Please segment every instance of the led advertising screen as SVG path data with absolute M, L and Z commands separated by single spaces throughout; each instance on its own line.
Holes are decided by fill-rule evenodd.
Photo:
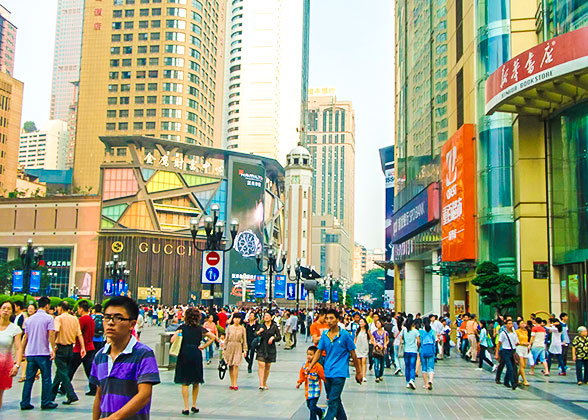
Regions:
M 470 124 L 464 124 L 442 147 L 441 161 L 442 181 L 442 196 L 441 200 L 442 214 L 441 220 L 442 230 L 442 261 L 459 261 L 476 258 L 475 221 L 476 193 L 474 151 L 474 126 Z
M 265 181 L 265 168 L 261 165 L 232 161 L 231 210 L 231 217 L 238 219 L 240 226 L 235 241 L 234 248 L 230 251 L 229 272 L 231 283 L 228 290 L 233 290 L 233 286 L 243 278 L 248 278 L 259 273 L 255 257 L 258 252 L 262 250 L 263 236 Z M 228 301 L 232 303 L 237 301 L 238 297 L 231 294 Z

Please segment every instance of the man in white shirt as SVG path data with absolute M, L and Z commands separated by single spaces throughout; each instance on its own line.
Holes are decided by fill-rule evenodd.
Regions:
M 444 344 L 443 335 L 443 330 L 444 328 L 442 322 L 441 323 L 436 315 L 430 315 L 431 325 L 435 332 L 437 337 L 437 358 L 442 361 L 443 357 L 443 342 Z
M 285 345 L 284 350 L 288 350 L 292 349 L 293 344 L 292 339 L 292 335 L 293 316 L 291 316 L 290 312 L 286 311 L 284 316 L 285 320 L 284 334 L 285 340 Z
M 504 385 L 515 390 L 518 384 L 518 375 L 515 371 L 514 356 L 516 350 L 516 346 L 519 342 L 518 337 L 514 330 L 512 318 L 508 318 L 505 324 L 506 329 L 500 332 L 495 357 L 501 361 L 506 367 L 506 372 L 504 381 Z M 497 370 L 497 375 L 495 380 L 497 384 L 500 384 L 500 376 L 501 370 Z

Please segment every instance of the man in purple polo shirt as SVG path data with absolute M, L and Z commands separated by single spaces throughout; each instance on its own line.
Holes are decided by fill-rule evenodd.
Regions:
M 35 314 L 24 321 L 24 329 L 23 346 L 25 349 L 25 355 L 27 360 L 26 377 L 23 387 L 22 396 L 20 404 L 21 410 L 31 410 L 35 407 L 31 403 L 31 393 L 37 371 L 40 370 L 42 379 L 41 409 L 55 409 L 58 405 L 51 400 L 51 365 L 55 355 L 54 351 L 55 347 L 55 335 L 54 320 L 52 316 L 47 313 L 50 307 L 50 301 L 48 297 L 41 297 L 38 301 L 39 308 Z
M 95 356 L 91 369 L 90 383 L 97 387 L 93 408 L 93 420 L 97 420 L 101 418 L 120 418 L 136 420 L 148 420 L 150 416 L 150 407 L 152 392 L 152 386 L 160 383 L 158 368 L 153 351 L 147 346 L 137 341 L 132 335 L 139 313 L 138 303 L 127 297 L 121 296 L 116 296 L 109 299 L 104 306 L 104 312 L 103 321 L 105 334 L 109 341 Z

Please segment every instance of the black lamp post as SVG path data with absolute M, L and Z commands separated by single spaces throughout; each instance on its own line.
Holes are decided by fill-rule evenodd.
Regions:
M 259 271 L 263 273 L 269 272 L 269 310 L 272 310 L 273 297 L 272 292 L 272 282 L 274 274 L 282 272 L 284 270 L 287 257 L 285 250 L 281 257 L 282 266 L 279 268 L 279 260 L 277 252 L 273 249 L 273 244 L 270 243 L 269 247 L 267 251 L 267 264 L 266 268 L 263 268 L 263 260 L 264 254 L 263 250 L 258 252 L 256 255 L 256 260 Z
M 28 238 L 27 245 L 20 248 L 20 256 L 23 269 L 23 284 L 24 300 L 24 304 L 27 305 L 27 295 L 30 291 L 30 279 L 32 268 L 36 268 L 43 257 L 44 251 L 44 247 L 33 247 L 33 240 Z M 14 290 L 14 284 L 13 287 Z
M 106 272 L 112 277 L 114 285 L 118 284 L 121 279 L 123 282 L 123 291 L 129 277 L 130 272 L 127 268 L 127 261 L 119 261 L 119 254 L 114 254 L 112 260 L 105 263 L 106 267 Z M 119 294 L 120 296 L 120 289 Z
M 290 276 L 291 268 L 290 264 L 287 267 L 287 274 L 289 279 L 291 280 L 295 280 L 296 282 L 296 310 L 298 313 L 299 309 L 299 294 L 300 292 L 299 287 L 301 276 L 301 259 L 297 257 L 296 264 L 294 270 L 295 276 L 293 277 Z
M 216 251 L 224 253 L 229 252 L 233 247 L 235 238 L 238 232 L 239 224 L 237 219 L 231 219 L 229 230 L 231 238 L 230 246 L 226 248 L 226 243 L 223 239 L 225 228 L 225 221 L 219 220 L 220 208 L 219 204 L 213 204 L 211 207 L 212 216 L 208 215 L 203 218 L 206 237 L 206 243 L 204 249 L 199 248 L 197 244 L 198 223 L 198 219 L 194 218 L 190 219 L 190 228 L 193 241 L 193 245 L 195 249 L 201 252 L 208 251 Z M 215 285 L 211 283 L 210 288 L 211 297 L 210 308 L 212 310 L 214 302 L 214 289 Z

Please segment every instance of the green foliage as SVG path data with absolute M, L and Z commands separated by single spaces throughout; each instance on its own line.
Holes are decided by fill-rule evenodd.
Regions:
M 25 133 L 29 133 L 33 132 L 38 131 L 38 130 L 34 121 L 26 121 L 23 125 L 23 130 Z
M 379 268 L 377 269 L 373 269 L 365 273 L 361 283 L 353 285 L 348 291 L 348 295 L 353 301 L 357 295 L 371 295 L 371 297 L 375 299 L 371 307 L 378 308 L 383 307 L 383 297 L 385 289 L 385 280 L 384 282 L 385 273 L 384 269 Z
M 496 309 L 497 313 L 503 315 L 516 308 L 520 300 L 520 295 L 518 291 L 519 282 L 507 275 L 499 273 L 499 269 L 497 265 L 488 261 L 482 263 L 477 267 L 476 272 L 477 276 L 471 282 L 475 285 L 483 303 Z
M 76 305 L 76 300 L 72 298 L 68 297 L 61 299 L 61 301 L 65 301 L 69 304 L 71 308 L 74 308 Z
M 62 299 L 58 297 L 50 297 L 50 306 L 55 308 L 56 307 L 60 304 L 63 299 Z

